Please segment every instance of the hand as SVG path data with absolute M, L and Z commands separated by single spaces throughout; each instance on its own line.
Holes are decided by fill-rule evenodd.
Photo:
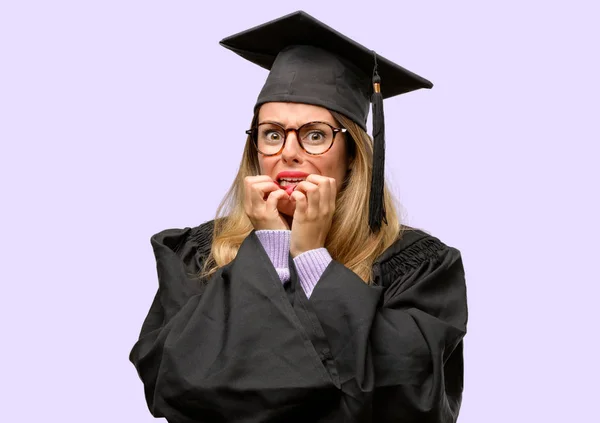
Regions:
M 300 182 L 289 198 L 295 203 L 295 210 L 293 218 L 290 246 L 290 252 L 293 257 L 313 249 L 324 247 L 326 238 L 330 229 L 334 212 L 337 191 L 335 179 L 318 175 L 310 174 L 305 181 Z
M 289 230 L 289 226 L 286 221 L 278 211 L 277 206 L 279 200 L 289 198 L 288 194 L 282 189 L 267 175 L 247 176 L 244 181 L 244 209 L 250 220 L 255 230 L 276 230 L 285 229 Z

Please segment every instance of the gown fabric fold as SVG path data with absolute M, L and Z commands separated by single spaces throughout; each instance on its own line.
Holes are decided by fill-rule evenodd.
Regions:
M 245 239 L 233 261 L 220 269 L 207 281 L 196 277 L 210 251 L 213 223 L 208 222 L 195 228 L 169 229 L 152 236 L 151 243 L 156 257 L 159 286 L 139 337 L 129 356 L 143 382 L 148 409 L 156 417 L 164 417 L 170 422 L 405 422 L 455 422 L 460 408 L 463 386 L 463 338 L 466 333 L 467 313 L 465 278 L 460 252 L 421 230 L 406 228 L 401 238 L 381 255 L 373 266 L 374 282 L 368 286 L 353 272 L 335 260 L 330 263 L 308 300 L 301 287 L 290 256 L 290 280 L 284 286 L 254 231 Z

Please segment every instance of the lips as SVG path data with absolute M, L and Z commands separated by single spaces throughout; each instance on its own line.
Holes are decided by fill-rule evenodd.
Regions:
M 277 184 L 280 188 L 285 190 L 288 195 L 290 195 L 294 191 L 297 186 L 303 179 L 294 180 L 278 179 Z
M 283 186 L 279 184 L 280 187 L 285 190 L 288 195 L 291 195 L 293 191 L 294 191 L 297 186 L 297 184 L 287 185 L 288 186 Z
M 301 181 L 305 180 L 309 174 L 304 172 L 294 171 L 282 171 L 277 175 L 276 182 L 280 187 L 285 190 L 288 195 L 290 195 Z

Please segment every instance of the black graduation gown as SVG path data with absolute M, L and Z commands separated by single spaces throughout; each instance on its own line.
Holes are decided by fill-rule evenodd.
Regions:
M 283 286 L 261 243 L 253 232 L 244 240 L 234 261 L 218 270 L 208 282 L 194 279 L 210 249 L 213 222 L 209 222 L 194 228 L 164 230 L 151 238 L 157 264 L 159 287 L 130 358 L 144 384 L 147 403 L 152 414 L 177 423 L 200 422 L 455 422 L 460 407 L 463 384 L 462 339 L 466 332 L 467 313 L 464 274 L 460 251 L 419 230 L 412 229 L 380 256 L 374 266 L 374 284 L 369 286 L 350 270 L 338 262 L 331 261 L 308 300 L 300 286 L 291 260 L 291 281 Z

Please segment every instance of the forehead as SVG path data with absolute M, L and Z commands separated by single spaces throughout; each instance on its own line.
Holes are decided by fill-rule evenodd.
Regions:
M 335 125 L 336 123 L 330 112 L 325 108 L 313 105 L 297 103 L 271 102 L 262 105 L 259 110 L 258 118 L 258 122 L 269 121 L 279 122 L 285 126 L 290 125 L 300 125 L 307 122 L 314 121 L 323 121 Z

